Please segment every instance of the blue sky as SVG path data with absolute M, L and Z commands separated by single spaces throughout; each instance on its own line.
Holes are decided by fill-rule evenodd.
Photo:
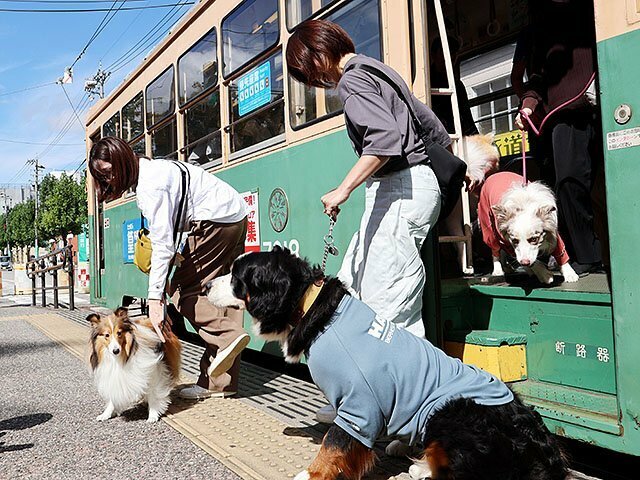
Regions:
M 0 183 L 28 183 L 32 181 L 32 168 L 17 176 L 27 160 L 39 155 L 46 170 L 76 169 L 85 157 L 84 131 L 75 117 L 71 127 L 59 143 L 74 145 L 46 148 L 48 144 L 59 134 L 73 113 L 60 85 L 52 85 L 16 94 L 1 95 L 11 91 L 55 81 L 63 74 L 65 67 L 73 63 L 106 13 L 16 13 L 0 12 L 0 153 Z M 166 14 L 174 15 L 151 39 L 176 22 L 192 5 L 174 9 L 166 8 L 137 11 L 119 11 L 74 67 L 74 83 L 65 87 L 72 102 L 77 105 L 83 97 L 84 80 L 96 73 L 100 59 L 105 67 L 110 65 L 159 24 Z M 110 7 L 112 2 L 78 4 L 9 2 L 1 1 L 0 8 L 63 8 Z M 115 88 L 125 76 L 139 64 L 157 41 L 141 50 L 139 56 L 111 76 L 106 85 L 106 95 Z M 128 1 L 128 6 L 179 3 L 175 0 Z M 38 142 L 44 145 L 30 145 L 6 142 Z M 84 121 L 86 111 L 79 116 Z

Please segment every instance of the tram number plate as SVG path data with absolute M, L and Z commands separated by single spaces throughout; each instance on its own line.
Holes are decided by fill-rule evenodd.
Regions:
M 287 241 L 287 240 L 282 241 L 277 240 L 272 242 L 270 241 L 263 241 L 262 244 L 263 248 L 267 251 L 272 251 L 273 247 L 277 246 L 289 249 L 293 255 L 299 257 L 300 253 L 300 245 L 298 239 L 292 239 Z

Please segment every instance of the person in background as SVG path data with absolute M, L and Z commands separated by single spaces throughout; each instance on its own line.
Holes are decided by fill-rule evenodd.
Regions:
M 540 125 L 541 119 L 558 107 L 545 126 L 542 135 L 550 137 L 555 173 L 555 186 L 561 230 L 566 239 L 574 270 L 580 275 L 601 270 L 602 264 L 601 244 L 594 227 L 594 212 L 591 196 L 596 177 L 602 169 L 601 135 L 599 113 L 595 103 L 596 50 L 593 5 L 575 0 L 543 0 L 538 2 L 530 2 L 530 7 L 538 10 L 531 12 L 534 21 L 531 26 L 530 51 L 531 58 L 527 70 L 529 81 L 522 95 L 521 111 L 532 117 L 533 123 Z M 517 127 L 524 129 L 528 127 L 519 113 L 516 118 Z M 585 94 L 580 93 L 589 87 Z
M 356 55 L 353 41 L 340 26 L 326 20 L 309 20 L 298 26 L 288 41 L 286 56 L 289 72 L 295 79 L 306 85 L 322 88 L 336 88 L 343 108 L 348 135 L 358 159 L 340 184 L 321 198 L 325 213 L 335 219 L 355 188 L 365 183 L 365 208 L 358 231 L 354 235 L 345 254 L 338 276 L 354 296 L 364 301 L 382 318 L 392 322 L 419 337 L 426 336 L 422 315 L 422 296 L 426 275 L 420 252 L 425 239 L 438 218 L 440 207 L 440 191 L 436 177 L 429 165 L 424 145 L 415 131 L 407 106 L 390 85 L 365 70 L 353 67 L 366 64 L 382 71 L 403 90 L 432 140 L 446 147 L 450 146 L 450 138 L 442 124 L 428 107 L 414 97 L 400 75 L 385 64 L 364 55 Z M 320 421 L 332 421 L 336 413 L 326 406 L 315 417 Z
M 165 160 L 155 160 L 136 155 L 125 140 L 114 137 L 105 137 L 94 144 L 89 155 L 89 168 L 99 202 L 116 200 L 130 188 L 135 189 L 138 206 L 148 221 L 152 250 L 148 293 L 149 317 L 159 337 L 163 342 L 162 325 L 165 319 L 165 291 L 171 296 L 175 307 L 194 327 L 206 344 L 206 349 L 200 363 L 200 375 L 196 384 L 183 388 L 180 392 L 181 397 L 190 399 L 233 395 L 237 390 L 239 367 L 239 354 L 250 340 L 242 325 L 243 315 L 236 310 L 222 311 L 208 302 L 206 296 L 206 284 L 214 278 L 229 273 L 233 260 L 243 253 L 247 226 L 247 214 L 244 200 L 231 186 L 197 166 Z M 167 286 L 167 277 L 176 256 L 177 247 L 174 243 L 174 225 L 188 235 L 180 254 L 181 260 Z M 183 219 L 177 219 L 180 201 L 183 196 L 185 205 Z M 188 172 L 186 190 L 182 192 L 183 168 Z

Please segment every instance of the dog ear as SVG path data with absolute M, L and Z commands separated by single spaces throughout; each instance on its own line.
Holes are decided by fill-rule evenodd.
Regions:
M 128 318 L 128 309 L 124 307 L 120 306 L 122 307 L 118 307 L 114 312 L 114 315 L 119 318 L 126 319 Z
M 513 213 L 510 213 L 503 205 L 497 204 L 491 206 L 491 209 L 497 222 L 498 226 L 505 224 L 513 215 Z
M 99 314 L 95 313 L 92 313 L 86 317 L 86 321 L 90 322 L 93 325 L 91 326 L 96 326 L 100 321 L 101 318 Z
M 538 217 L 542 218 L 546 217 L 556 210 L 556 207 L 553 205 L 545 205 L 547 206 L 542 206 L 537 209 L 536 214 Z

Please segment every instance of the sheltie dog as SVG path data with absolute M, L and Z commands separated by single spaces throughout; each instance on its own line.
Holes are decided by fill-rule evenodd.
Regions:
M 103 422 L 144 401 L 148 404 L 148 423 L 156 422 L 166 411 L 170 403 L 170 393 L 179 378 L 181 346 L 176 336 L 167 328 L 162 331 L 166 342 L 161 342 L 154 330 L 149 319 L 133 320 L 129 318 L 127 309 L 120 307 L 111 315 L 103 317 L 97 314 L 91 314 L 87 318 L 91 325 L 89 360 L 95 384 L 100 395 L 107 403 L 104 412 L 95 419 Z
M 501 172 L 493 175 L 487 179 L 481 190 L 478 214 L 484 242 L 492 249 L 494 267 L 492 275 L 499 276 L 505 274 L 500 259 L 500 249 L 514 256 L 530 275 L 534 274 L 541 283 L 548 284 L 553 283 L 553 274 L 539 258 L 552 255 L 560 267 L 565 282 L 576 282 L 579 277 L 569 263 L 569 257 L 558 231 L 558 225 L 556 201 L 550 188 L 539 182 L 530 182 L 525 185 L 523 177 L 512 172 Z
M 245 308 L 253 318 L 255 333 L 265 339 L 279 341 L 288 362 L 297 362 L 305 354 L 312 377 L 338 413 L 336 419 L 325 435 L 318 455 L 308 468 L 297 475 L 296 480 L 335 480 L 341 475 L 350 480 L 359 479 L 375 465 L 374 442 L 382 437 L 402 439 L 410 445 L 419 443 L 425 447 L 422 457 L 408 472 L 415 479 L 430 478 L 437 480 L 563 480 L 567 473 L 567 461 L 555 438 L 545 427 L 540 416 L 517 399 L 505 384 L 489 374 L 450 357 L 429 343 L 381 319 L 365 304 L 351 296 L 338 279 L 324 276 L 322 271 L 278 246 L 270 252 L 249 253 L 235 260 L 230 274 L 209 283 L 208 298 L 215 306 Z

